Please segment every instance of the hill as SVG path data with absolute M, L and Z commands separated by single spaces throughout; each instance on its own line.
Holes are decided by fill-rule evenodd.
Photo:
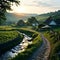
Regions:
M 49 16 L 51 16 L 55 19 L 56 19 L 60 18 L 60 10 L 57 11 L 48 13 L 44 14 L 43 14 L 36 16 L 37 20 L 41 22 L 45 21 Z
M 38 14 L 33 14 L 21 13 L 6 13 L 6 16 L 7 20 L 5 21 L 12 23 L 10 22 L 15 22 L 15 23 L 22 19 L 22 20 L 26 21 L 29 17 L 35 16 L 37 20 L 41 23 L 46 20 L 49 16 L 51 16 L 55 19 L 56 19 L 60 18 L 60 10 L 57 11 L 48 13 L 37 15 Z M 9 23 L 8 22 L 8 24 L 9 24 Z

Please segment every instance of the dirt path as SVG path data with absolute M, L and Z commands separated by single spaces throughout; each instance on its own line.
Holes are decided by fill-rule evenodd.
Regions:
M 50 44 L 48 40 L 42 35 L 44 34 L 41 34 L 41 37 L 43 41 L 42 47 L 41 45 L 40 47 L 32 56 L 29 60 L 48 60 L 48 58 L 50 51 Z

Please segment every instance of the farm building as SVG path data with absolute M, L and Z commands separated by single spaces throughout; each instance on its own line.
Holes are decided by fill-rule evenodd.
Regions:
M 60 26 L 60 19 L 54 19 L 51 17 L 49 17 L 44 23 L 51 26 Z

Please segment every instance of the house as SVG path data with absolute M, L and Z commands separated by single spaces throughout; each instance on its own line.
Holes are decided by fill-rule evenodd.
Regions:
M 55 19 L 51 17 L 50 17 L 44 22 L 46 25 L 55 26 L 60 26 L 60 19 Z

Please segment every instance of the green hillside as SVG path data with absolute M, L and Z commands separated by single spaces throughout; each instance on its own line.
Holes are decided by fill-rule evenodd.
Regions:
M 17 22 L 21 19 L 25 21 L 29 20 L 27 19 L 33 16 L 35 16 L 35 17 L 40 23 L 44 21 L 50 16 L 51 16 L 55 19 L 60 18 L 60 10 L 57 11 L 48 13 L 38 15 L 36 14 L 30 14 L 18 13 L 6 13 L 6 18 L 7 18 L 6 22 L 9 24 L 10 23 Z
M 40 16 L 36 16 L 36 18 L 38 21 L 42 21 L 42 22 L 46 20 L 49 16 L 47 15 L 48 16 L 38 15 Z
M 59 19 L 58 18 L 60 19 L 60 10 L 57 11 L 48 13 L 44 14 L 43 14 L 36 16 L 37 20 L 41 22 L 45 21 L 49 16 L 51 16 L 55 19 Z

